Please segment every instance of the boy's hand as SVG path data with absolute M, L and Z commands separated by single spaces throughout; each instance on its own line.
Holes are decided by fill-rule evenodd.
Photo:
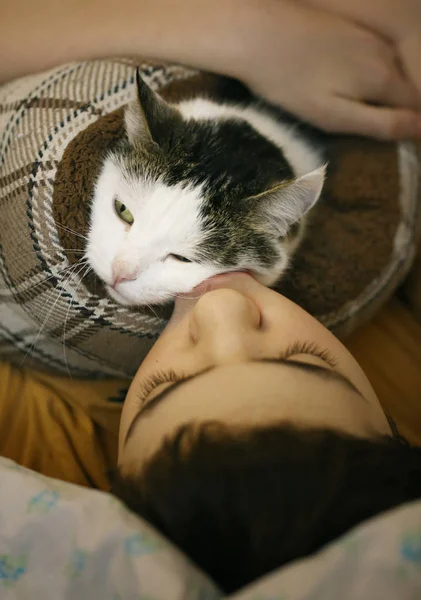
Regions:
M 239 75 L 258 93 L 308 121 L 328 131 L 360 134 L 386 139 L 393 139 L 410 137 L 421 138 L 421 115 L 415 110 L 418 106 L 418 95 L 414 87 L 405 77 L 399 67 L 393 47 L 382 38 L 363 27 L 330 13 L 287 1 L 257 2 L 253 33 L 249 37 Z M 413 48 L 408 45 L 407 52 L 413 52 Z
M 421 107 L 421 0 L 302 0 L 302 3 L 315 8 L 331 12 L 360 24 L 389 40 L 393 45 L 403 72 L 411 80 L 419 95 L 418 103 Z

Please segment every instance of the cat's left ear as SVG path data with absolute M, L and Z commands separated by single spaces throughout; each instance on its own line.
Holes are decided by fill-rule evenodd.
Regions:
M 326 165 L 315 170 L 290 182 L 277 186 L 249 200 L 256 202 L 255 206 L 261 219 L 263 217 L 267 225 L 274 227 L 277 234 L 281 236 L 286 235 L 290 227 L 299 220 L 315 205 L 319 198 L 322 190 L 326 171 Z
M 173 122 L 179 118 L 179 113 L 160 97 L 143 79 L 138 68 L 136 72 L 137 96 L 125 109 L 125 122 L 127 135 L 130 143 L 133 145 L 139 144 L 144 145 L 148 145 L 154 142 L 159 145 L 165 135 L 170 129 Z

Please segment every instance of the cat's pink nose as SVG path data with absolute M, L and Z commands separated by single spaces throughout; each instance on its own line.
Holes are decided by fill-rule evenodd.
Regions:
M 117 285 L 123 282 L 128 281 L 132 281 L 136 279 L 138 274 L 135 269 L 131 269 L 124 263 L 119 262 L 113 265 L 112 274 L 112 283 L 111 288 L 115 289 Z
M 117 285 L 125 281 L 129 281 L 135 279 L 124 276 L 117 276 L 113 278 L 112 284 L 112 288 L 115 289 Z

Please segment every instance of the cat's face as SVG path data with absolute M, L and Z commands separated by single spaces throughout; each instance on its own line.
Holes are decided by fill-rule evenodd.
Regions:
M 111 296 L 120 303 L 138 305 L 160 303 L 190 290 L 205 279 L 221 271 L 213 263 L 195 260 L 204 235 L 200 220 L 200 188 L 187 188 L 180 184 L 170 185 L 161 180 L 150 181 L 130 175 L 119 160 L 110 158 L 105 164 L 97 186 L 93 206 L 87 257 L 98 276 L 104 281 Z
M 273 284 L 286 268 L 299 235 L 293 236 L 291 226 L 299 224 L 302 217 L 318 198 L 323 182 L 323 168 L 297 180 L 292 177 L 278 148 L 254 131 L 248 124 L 239 122 L 186 121 L 178 110 L 166 104 L 138 78 L 139 101 L 131 105 L 126 112 L 127 140 L 105 161 L 94 194 L 86 255 L 91 266 L 106 285 L 110 296 L 123 305 L 141 305 L 161 303 L 188 292 L 207 278 L 226 271 L 245 270 L 253 272 L 258 279 L 267 285 Z M 301 229 L 294 227 L 296 235 Z

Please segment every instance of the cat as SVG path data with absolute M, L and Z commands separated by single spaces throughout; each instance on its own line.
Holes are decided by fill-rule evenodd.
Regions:
M 307 214 L 319 199 L 325 178 L 325 167 L 322 151 L 295 126 L 281 119 L 268 105 L 252 96 L 242 102 L 221 99 L 215 100 L 199 92 L 189 99 L 171 103 L 150 88 L 137 70 L 136 97 L 125 108 L 125 139 L 105 158 L 95 189 L 92 203 L 86 257 L 94 271 L 104 283 L 110 296 L 120 304 L 138 306 L 164 303 L 190 291 L 203 281 L 217 274 L 233 271 L 247 271 L 266 286 L 272 286 L 281 278 L 303 236 Z

